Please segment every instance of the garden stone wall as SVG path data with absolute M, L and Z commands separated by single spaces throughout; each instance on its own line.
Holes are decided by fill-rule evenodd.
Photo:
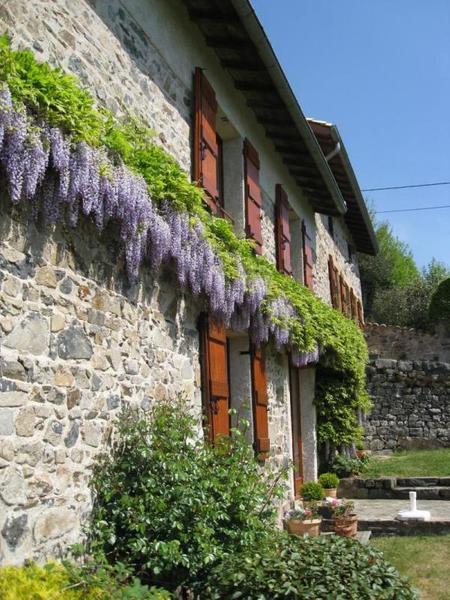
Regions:
M 384 359 L 379 358 L 371 361 L 367 369 L 368 381 L 368 391 L 373 403 L 373 407 L 370 414 L 366 416 L 363 422 L 367 447 L 374 451 L 394 450 L 401 448 L 423 448 L 450 447 L 450 364 L 428 361 L 419 361 Z
M 385 325 L 374 323 L 365 323 L 365 336 L 368 346 L 369 352 L 374 358 L 378 357 L 402 360 L 424 361 L 422 360 L 450 363 L 450 336 L 444 327 L 437 327 L 434 333 L 417 330 L 413 328 Z

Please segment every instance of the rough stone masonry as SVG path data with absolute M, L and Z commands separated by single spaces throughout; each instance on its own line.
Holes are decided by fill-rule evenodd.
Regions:
M 365 329 L 371 351 L 378 350 L 378 357 L 373 357 L 367 369 L 368 391 L 373 403 L 373 409 L 363 422 L 367 447 L 374 451 L 393 450 L 403 448 L 427 448 L 450 447 L 450 363 L 427 360 L 399 360 L 386 357 L 397 352 L 396 346 L 385 343 L 383 334 L 385 328 L 371 324 Z M 417 339 L 422 339 L 423 333 L 408 330 L 409 345 L 402 336 L 402 354 L 417 356 L 418 348 Z M 437 337 L 433 342 L 433 355 L 446 354 L 449 339 L 442 339 L 442 348 L 437 347 Z M 386 336 L 391 340 L 392 332 L 387 329 Z
M 89 512 L 90 500 L 87 483 L 93 458 L 105 445 L 111 432 L 111 424 L 123 405 L 132 402 L 147 409 L 153 400 L 172 398 L 181 393 L 189 397 L 194 411 L 201 408 L 198 356 L 197 306 L 175 291 L 168 272 L 155 281 L 148 271 L 139 286 L 128 286 L 116 261 L 117 246 L 113 236 L 104 235 L 101 242 L 88 223 L 69 233 L 61 229 L 39 230 L 28 222 L 27 215 L 11 214 L 5 203 L 0 202 L 0 557 L 0 563 L 21 563 L 26 558 L 42 559 L 48 555 L 58 556 L 67 545 L 79 540 L 81 522 Z

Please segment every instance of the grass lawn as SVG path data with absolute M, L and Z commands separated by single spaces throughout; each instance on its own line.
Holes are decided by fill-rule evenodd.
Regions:
M 375 538 L 370 543 L 383 552 L 386 559 L 394 565 L 402 575 L 409 577 L 412 584 L 421 593 L 421 600 L 450 600 L 450 535 L 442 536 L 395 537 Z
M 372 457 L 364 472 L 361 476 L 366 478 L 388 476 L 418 477 L 421 476 L 450 476 L 450 448 L 443 449 L 412 451 L 399 451 L 388 457 Z

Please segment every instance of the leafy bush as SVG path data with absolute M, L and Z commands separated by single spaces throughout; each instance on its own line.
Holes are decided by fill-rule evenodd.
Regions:
M 319 482 L 322 486 L 324 489 L 328 489 L 337 488 L 339 484 L 339 480 L 338 476 L 334 473 L 324 473 L 319 476 Z
M 281 474 L 268 473 L 266 480 L 261 477 L 261 468 L 255 459 L 253 450 L 240 431 L 234 431 L 232 439 L 224 439 L 214 447 L 198 437 L 198 421 L 190 415 L 183 401 L 172 404 L 158 404 L 147 415 L 130 411 L 123 412 L 118 419 L 116 440 L 110 451 L 97 462 L 92 481 L 94 501 L 91 524 L 88 531 L 90 539 L 89 549 L 96 555 L 103 555 L 112 563 L 119 561 L 133 566 L 135 572 L 146 582 L 162 584 L 172 590 L 183 584 L 188 585 L 228 553 L 253 549 L 268 535 L 274 523 L 275 512 L 270 499 L 283 493 L 278 483 Z
M 343 455 L 337 455 L 334 459 L 330 466 L 330 470 L 334 473 L 340 478 L 349 477 L 358 475 L 362 473 L 366 467 L 369 457 L 357 458 L 350 458 Z
M 170 594 L 162 589 L 152 588 L 141 584 L 139 580 L 135 578 L 129 582 L 128 573 L 119 578 L 112 568 L 90 568 L 89 577 L 83 568 L 67 564 L 63 565 L 53 562 L 42 567 L 32 564 L 22 567 L 7 566 L 0 569 L 0 599 L 5 600 L 167 600 L 171 598 Z
M 300 491 L 300 495 L 304 500 L 311 501 L 320 501 L 324 496 L 324 492 L 323 488 L 321 484 L 317 482 L 305 482 L 301 487 Z
M 271 545 L 258 546 L 253 553 L 241 555 L 237 554 L 228 556 L 223 562 L 212 569 L 200 592 L 201 600 L 220 600 L 225 598 L 255 600 L 303 599 L 308 600 L 338 599 L 353 600 L 417 600 L 418 596 L 392 566 L 387 563 L 380 552 L 369 546 L 363 546 L 357 541 L 335 536 L 291 538 L 280 535 L 277 540 L 272 540 Z
M 441 282 L 437 288 L 431 299 L 429 310 L 430 319 L 434 322 L 445 321 L 450 322 L 450 277 Z

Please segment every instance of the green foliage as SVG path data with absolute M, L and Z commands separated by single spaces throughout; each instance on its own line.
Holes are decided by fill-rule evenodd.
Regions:
M 434 322 L 446 321 L 450 323 L 450 277 L 441 282 L 432 296 L 429 309 L 429 313 L 430 319 Z
M 317 421 L 318 439 L 320 443 L 328 443 L 333 447 L 338 447 L 342 445 L 349 445 L 361 439 L 363 431 L 357 420 L 357 409 L 368 411 L 371 405 L 366 390 L 355 381 L 353 383 L 349 381 L 349 376 L 341 375 L 319 368 L 316 375 L 316 389 L 315 402 L 317 413 Z
M 334 458 L 330 466 L 330 470 L 340 478 L 349 477 L 359 475 L 364 472 L 370 459 L 369 457 L 357 458 L 351 458 L 341 454 Z
M 94 504 L 91 523 L 88 529 L 91 551 L 96 556 L 104 556 L 111 562 L 122 562 L 133 566 L 134 571 L 146 581 L 163 585 L 171 590 L 197 579 L 214 563 L 231 551 L 249 550 L 265 538 L 274 522 L 274 509 L 269 498 L 279 496 L 282 491 L 278 483 L 281 474 L 266 472 L 263 479 L 252 448 L 246 441 L 242 432 L 235 430 L 231 439 L 224 439 L 214 447 L 198 437 L 198 421 L 190 415 L 183 401 L 172 404 L 159 404 L 148 414 L 124 411 L 118 419 L 116 440 L 111 450 L 97 462 L 92 481 Z
M 376 257 L 360 254 L 358 260 L 364 299 L 366 319 L 375 322 L 426 329 L 430 327 L 428 309 L 432 295 L 441 281 L 450 276 L 449 267 L 433 259 L 420 273 L 415 263 L 411 251 L 407 245 L 395 237 L 389 224 L 384 222 L 376 226 L 376 232 L 380 250 Z
M 353 540 L 336 536 L 310 537 L 295 538 L 282 534 L 271 540 L 270 546 L 266 544 L 261 545 L 250 554 L 235 554 L 227 556 L 224 561 L 213 568 L 202 588 L 200 596 L 203 600 L 220 600 L 224 598 L 248 600 L 323 600 L 327 598 L 351 600 L 418 600 L 418 596 L 410 587 L 406 579 L 400 576 L 395 568 L 385 561 L 381 553 L 369 546 L 364 546 Z
M 22 567 L 7 566 L 0 569 L 0 599 L 5 600 L 116 600 L 169 600 L 172 596 L 162 589 L 152 588 L 141 584 L 139 580 L 135 578 L 130 581 L 127 573 L 119 577 L 117 572 L 110 568 L 90 568 L 89 577 L 85 574 L 83 567 L 77 567 L 73 565 L 51 562 L 42 567 L 32 564 Z
M 324 496 L 324 492 L 323 487 L 321 483 L 310 481 L 312 482 L 307 482 L 302 485 L 300 491 L 300 495 L 304 500 L 309 501 L 320 501 Z
M 325 490 L 326 489 L 330 489 L 337 488 L 339 484 L 339 480 L 338 476 L 334 473 L 322 473 L 319 477 L 319 482 Z
M 297 310 L 298 316 L 283 324 L 289 329 L 292 346 L 299 351 L 311 351 L 319 344 L 322 363 L 346 377 L 346 384 L 355 405 L 364 402 L 365 368 L 367 349 L 362 333 L 353 321 L 326 305 L 301 284 L 282 274 L 264 257 L 256 256 L 252 250 L 252 241 L 237 238 L 229 221 L 212 216 L 206 209 L 202 190 L 192 182 L 172 157 L 152 142 L 152 132 L 137 120 L 129 117 L 120 121 L 104 108 L 97 108 L 89 92 L 81 88 L 75 78 L 36 60 L 29 50 L 12 50 L 7 37 L 3 36 L 0 41 L 0 79 L 8 83 L 16 104 L 25 104 L 31 113 L 61 128 L 72 136 L 74 140 L 83 140 L 94 146 L 104 146 L 114 160 L 121 161 L 145 179 L 151 199 L 156 202 L 169 201 L 180 210 L 187 211 L 192 217 L 192 221 L 200 220 L 204 226 L 205 234 L 223 263 L 226 275 L 230 278 L 240 277 L 238 263 L 242 263 L 249 283 L 257 276 L 262 276 L 269 291 L 269 299 L 285 296 Z M 346 443 L 349 438 L 358 436 L 358 426 L 353 422 L 353 435 L 347 418 L 343 431 L 339 429 L 340 419 L 335 419 L 332 436 L 340 443 Z M 330 379 L 328 389 L 328 403 L 339 407 L 344 398 L 338 389 L 336 394 Z

